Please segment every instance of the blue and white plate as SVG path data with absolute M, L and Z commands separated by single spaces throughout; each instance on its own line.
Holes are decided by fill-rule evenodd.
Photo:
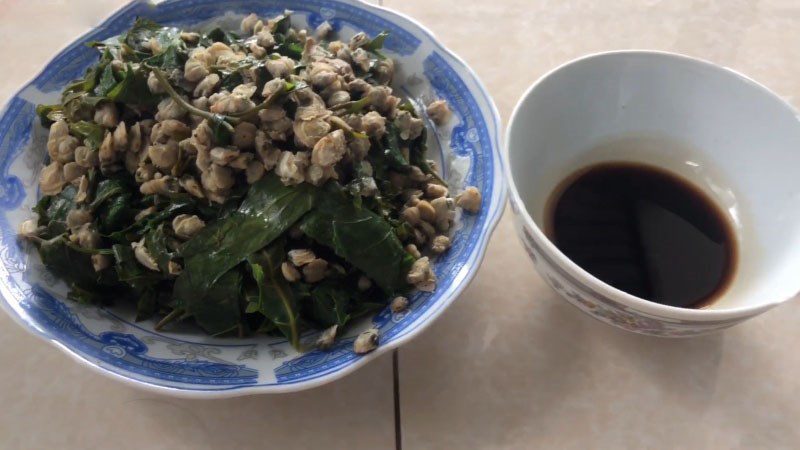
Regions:
M 63 50 L 7 104 L 0 118 L 0 288 L 3 307 L 18 323 L 91 368 L 127 383 L 165 393 L 194 397 L 216 397 L 306 389 L 341 377 L 416 336 L 457 297 L 477 272 L 490 236 L 503 210 L 505 194 L 500 155 L 500 119 L 491 98 L 473 71 L 443 46 L 422 25 L 400 14 L 355 0 L 168 0 L 155 5 L 142 1 L 129 4 Z M 271 17 L 288 9 L 294 10 L 293 24 L 312 28 L 327 20 L 344 39 L 361 30 L 372 36 L 386 29 L 390 34 L 384 49 L 399 62 L 394 88 L 422 105 L 436 98 L 446 99 L 455 113 L 449 125 L 430 134 L 429 147 L 452 187 L 457 190 L 471 184 L 478 187 L 484 196 L 480 213 L 459 217 L 451 250 L 435 263 L 438 288 L 433 294 L 420 293 L 412 297 L 410 310 L 397 315 L 386 309 L 370 320 L 381 329 L 381 346 L 365 357 L 352 352 L 353 337 L 371 324 L 368 318 L 350 329 L 331 351 L 299 354 L 283 339 L 263 337 L 244 339 L 206 337 L 189 326 L 164 332 L 153 331 L 154 321 L 133 322 L 134 312 L 125 304 L 103 309 L 66 300 L 66 287 L 45 270 L 34 250 L 16 239 L 17 224 L 31 216 L 31 208 L 38 197 L 37 180 L 45 154 L 46 130 L 37 123 L 34 109 L 37 103 L 55 102 L 65 83 L 80 76 L 97 58 L 96 51 L 82 44 L 117 35 L 131 26 L 136 16 L 145 16 L 165 24 L 196 28 L 208 27 L 211 23 L 236 26 L 244 15 L 253 11 L 261 17 Z M 313 342 L 317 336 L 311 332 L 302 338 Z

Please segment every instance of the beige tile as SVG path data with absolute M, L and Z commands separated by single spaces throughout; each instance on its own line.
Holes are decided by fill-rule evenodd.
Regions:
M 800 305 L 794 302 L 721 334 L 690 340 L 668 340 L 639 336 L 616 330 L 585 316 L 555 295 L 538 276 L 514 237 L 509 215 L 504 217 L 489 247 L 484 267 L 466 292 L 424 333 L 400 352 L 401 413 L 405 446 L 412 449 L 469 448 L 789 448 L 800 444 L 800 432 L 795 425 L 800 413 L 800 356 L 792 349 L 800 343 L 796 330 L 800 315 Z
M 791 75 L 800 73 L 800 46 L 796 45 L 800 19 L 800 4 L 787 1 L 755 1 L 637 0 L 615 1 L 579 0 L 507 0 L 501 1 L 463 0 L 456 9 L 448 1 L 404 0 L 385 0 L 385 5 L 414 17 L 433 31 L 443 43 L 466 60 L 489 88 L 505 121 L 523 91 L 541 75 L 563 63 L 588 53 L 620 49 L 650 49 L 679 52 L 727 65 L 749 74 L 786 96 L 800 93 L 800 77 Z
M 3 76 L 0 80 L 0 104 L 4 104 L 10 96 L 26 82 L 40 71 L 44 64 L 66 45 L 79 36 L 89 30 L 114 11 L 128 2 L 124 0 L 85 0 L 78 2 L 63 0 L 0 0 L 0 43 L 6 63 L 3 69 Z
M 125 449 L 245 449 L 268 448 L 381 449 L 394 447 L 394 427 L 391 355 L 385 355 L 347 378 L 301 393 L 255 396 L 222 400 L 186 400 L 156 395 L 129 387 L 78 365 L 56 349 L 27 334 L 5 314 L 0 314 L 0 360 L 4 362 L 0 374 L 0 449 L 81 449 L 92 448 Z
M 638 336 L 615 330 L 579 313 L 545 286 L 517 241 L 508 213 L 497 229 L 480 272 L 471 286 L 432 327 L 400 352 L 400 385 L 404 443 L 407 448 L 786 448 L 800 447 L 800 432 L 794 425 L 800 417 L 800 357 L 792 349 L 800 342 L 795 325 L 800 317 L 800 307 L 794 302 L 721 334 L 690 340 L 670 341 Z M 650 48 L 685 53 L 730 66 L 757 79 L 787 98 L 800 101 L 800 3 L 784 1 L 494 1 L 463 0 L 456 9 L 450 2 L 388 0 L 387 5 L 418 18 L 473 67 L 491 91 L 505 121 L 526 86 L 547 71 L 568 60 L 592 52 L 624 48 Z
M 381 358 L 343 380 L 302 393 L 241 398 L 215 401 L 191 401 L 159 396 L 131 388 L 81 367 L 59 351 L 28 335 L 5 314 L 0 313 L 0 424 L 0 449 L 74 449 L 97 448 L 133 449 L 306 448 L 344 449 L 382 449 L 394 446 L 394 427 L 391 355 Z M 3 76 L 0 80 L 0 103 L 4 103 L 12 93 L 37 72 L 56 51 L 105 17 L 124 1 L 92 0 L 79 3 L 61 0 L 0 1 L 0 40 L 5 60 L 14 64 L 3 64 Z

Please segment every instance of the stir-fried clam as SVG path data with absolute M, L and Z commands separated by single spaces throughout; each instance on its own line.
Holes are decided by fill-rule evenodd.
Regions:
M 241 37 L 219 29 L 203 34 L 166 27 L 141 19 L 123 36 L 96 45 L 102 54 L 99 64 L 66 88 L 61 104 L 41 106 L 37 109 L 49 129 L 46 149 L 50 160 L 39 175 L 43 199 L 37 207 L 38 219 L 22 223 L 19 234 L 36 242 L 45 263 L 71 284 L 73 297 L 86 301 L 105 301 L 109 292 L 135 300 L 140 319 L 166 313 L 158 326 L 191 317 L 210 334 L 245 334 L 261 332 L 285 335 L 296 346 L 303 327 L 325 329 L 317 345 L 328 349 L 351 319 L 370 312 L 373 304 L 391 304 L 392 311 L 401 312 L 410 306 L 404 293 L 414 288 L 428 293 L 437 287 L 432 258 L 451 248 L 450 234 L 457 207 L 474 214 L 481 206 L 479 190 L 449 187 L 436 175 L 434 163 L 425 159 L 426 125 L 423 114 L 436 126 L 446 126 L 453 116 L 445 100 L 435 100 L 419 112 L 392 89 L 396 63 L 380 51 L 386 34 L 370 38 L 363 32 L 341 41 L 327 21 L 312 31 L 292 28 L 289 13 L 265 20 L 251 13 L 241 21 Z M 357 353 L 372 351 L 379 341 L 378 331 L 372 328 L 355 339 Z

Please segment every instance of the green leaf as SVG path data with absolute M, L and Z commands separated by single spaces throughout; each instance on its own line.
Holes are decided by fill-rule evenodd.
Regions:
M 38 220 L 37 225 L 41 226 L 45 226 L 50 221 L 46 216 L 48 209 L 52 200 L 56 196 L 47 196 L 47 195 L 40 198 L 32 209 L 33 212 L 38 216 Z
M 91 96 L 84 92 L 77 92 L 66 95 L 62 101 L 63 105 L 63 114 L 66 120 L 74 122 L 84 120 L 92 120 L 94 109 L 100 102 L 108 100 L 103 97 Z
M 144 64 L 162 69 L 165 73 L 169 74 L 176 69 L 182 69 L 188 59 L 188 54 L 182 41 L 178 40 L 159 53 L 143 60 Z
M 298 42 L 286 40 L 285 39 L 275 45 L 274 51 L 281 55 L 289 57 L 295 60 L 301 59 L 303 50 L 303 45 Z
M 166 233 L 164 224 L 160 224 L 156 229 L 152 230 L 145 235 L 145 246 L 148 252 L 156 261 L 161 271 L 166 272 L 168 269 L 168 263 L 173 259 L 173 254 L 168 245 L 169 238 Z
M 100 305 L 109 303 L 110 297 L 107 292 L 100 292 L 78 286 L 74 284 L 70 284 L 70 289 L 67 295 L 68 299 L 76 302 L 82 304 Z
M 67 185 L 60 193 L 54 196 L 46 196 L 42 197 L 33 209 L 38 215 L 38 225 L 46 227 L 45 232 L 39 236 L 45 239 L 50 239 L 63 234 L 68 230 L 66 223 L 66 217 L 69 211 L 75 207 L 75 203 L 74 198 L 77 192 L 77 188 L 72 185 Z
M 217 146 L 224 146 L 230 144 L 232 139 L 232 134 L 226 124 L 225 117 L 221 115 L 215 114 L 210 122 L 210 126 L 212 130 L 214 141 Z
M 183 299 L 186 313 L 193 316 L 198 325 L 211 335 L 220 335 L 235 330 L 239 326 L 241 319 L 241 311 L 239 300 L 242 294 L 242 276 L 239 270 L 230 270 L 222 275 L 203 293 L 205 294 Z
M 274 33 L 286 34 L 291 27 L 291 12 L 287 11 L 286 12 L 277 16 L 273 19 L 275 22 L 274 29 L 271 31 Z
M 343 286 L 339 286 L 332 283 L 323 283 L 311 290 L 311 299 L 309 311 L 310 318 L 316 322 L 320 327 L 325 328 L 335 325 L 342 327 L 350 320 L 350 315 L 347 313 L 351 303 L 351 296 L 352 288 L 348 289 Z
M 84 139 L 84 144 L 93 149 L 98 149 L 103 141 L 105 130 L 103 127 L 94 122 L 84 121 L 80 121 L 69 124 L 70 132 L 74 135 Z
M 240 37 L 234 33 L 224 30 L 219 27 L 217 27 L 208 32 L 205 36 L 202 37 L 200 43 L 204 46 L 209 46 L 215 42 L 221 42 L 227 45 L 230 45 L 239 41 Z
M 114 75 L 113 69 L 111 63 L 105 66 L 102 72 L 98 83 L 94 90 L 95 95 L 100 96 L 106 96 L 113 88 L 118 82 Z
M 167 203 L 164 208 L 151 215 L 144 217 L 123 229 L 110 234 L 111 239 L 118 242 L 125 241 L 135 241 L 141 236 L 154 229 L 163 223 L 171 219 L 178 214 L 191 212 L 194 208 L 195 204 L 194 200 L 188 197 L 171 199 L 170 203 Z M 132 238 L 128 239 L 129 235 Z
M 432 175 L 438 182 L 444 186 L 448 185 L 429 164 L 427 158 L 427 129 L 423 129 L 422 134 L 415 140 L 410 143 L 409 152 L 410 163 L 422 169 L 423 173 Z
M 111 178 L 103 180 L 98 184 L 94 199 L 90 204 L 90 209 L 96 209 L 111 198 L 125 194 L 131 194 L 134 188 L 129 181 L 120 177 L 121 178 Z
M 385 40 L 390 34 L 386 31 L 382 31 L 371 40 L 370 42 L 363 46 L 365 50 L 370 51 L 377 54 L 379 50 L 383 48 Z
M 159 305 L 158 301 L 159 295 L 159 290 L 156 288 L 151 288 L 139 293 L 136 305 L 136 314 L 135 321 L 138 322 L 149 318 L 155 315 L 158 310 Z
M 135 258 L 134 252 L 132 248 L 129 244 L 116 244 L 112 246 L 113 255 L 115 260 L 115 270 L 119 280 L 128 284 L 138 291 L 141 292 L 152 287 L 162 279 L 163 275 L 158 272 L 150 270 L 141 265 Z
M 131 64 L 128 64 L 126 69 L 122 74 L 122 78 L 106 95 L 107 98 L 116 102 L 138 105 L 156 105 L 161 98 L 151 93 L 147 84 L 147 73 L 141 69 L 134 69 Z
M 154 37 L 163 50 L 179 39 L 180 30 L 176 28 L 163 26 L 149 19 L 138 17 L 133 26 L 125 35 L 121 37 L 121 41 L 135 51 L 139 52 L 150 53 L 149 41 Z
M 237 86 L 243 84 L 244 80 L 242 74 L 238 71 L 234 71 L 227 74 L 223 74 L 223 76 L 220 84 L 221 88 L 226 90 L 231 91 Z
M 181 252 L 184 259 L 184 270 L 178 278 L 175 287 L 175 297 L 183 301 L 201 294 L 223 274 L 246 259 L 250 255 L 256 251 L 262 249 L 284 233 L 305 214 L 311 209 L 314 203 L 314 188 L 307 184 L 295 186 L 284 186 L 276 175 L 268 174 L 251 186 L 247 196 L 237 212 L 226 218 L 218 220 L 208 226 L 183 245 Z
M 98 184 L 94 199 L 89 205 L 98 219 L 98 230 L 107 235 L 126 228 L 130 223 L 137 212 L 132 204 L 132 200 L 137 194 L 136 188 L 130 179 L 121 176 L 104 180 Z
M 95 272 L 91 262 L 91 254 L 79 251 L 71 247 L 63 236 L 58 236 L 49 240 L 42 241 L 38 246 L 38 250 L 43 263 L 49 270 L 69 284 L 94 292 L 100 291 L 104 287 L 113 286 L 117 281 L 112 272 L 107 270 Z
M 258 287 L 259 294 L 257 303 L 248 305 L 248 312 L 259 312 L 275 325 L 294 347 L 299 349 L 299 313 L 296 299 L 289 285 L 284 278 L 279 268 L 285 257 L 284 241 L 280 240 L 272 244 L 265 250 L 251 255 L 248 259 L 251 273 Z
M 405 277 L 414 259 L 404 250 L 391 225 L 376 214 L 366 209 L 359 209 L 349 201 L 336 183 L 328 183 L 318 196 L 318 207 L 304 217 L 300 224 L 302 231 L 317 242 L 331 248 L 335 253 L 366 274 L 386 291 L 391 292 L 407 288 Z
M 129 206 L 130 200 L 130 195 L 121 195 L 114 198 L 97 211 L 100 217 L 98 229 L 105 234 L 109 234 L 122 229 L 126 227 L 134 217 L 137 211 Z
M 407 100 L 398 105 L 397 109 L 403 111 L 409 112 L 410 113 L 415 117 L 417 117 L 416 111 L 413 105 L 410 101 Z
M 65 118 L 63 105 L 59 104 L 53 105 L 37 105 L 35 111 L 40 120 L 41 126 L 48 127 L 54 122 Z
M 384 145 L 383 150 L 386 164 L 393 169 L 404 172 L 409 169 L 409 165 L 400 148 L 400 143 L 399 132 L 396 126 L 392 123 L 388 123 L 386 126 L 386 132 L 384 138 Z
M 96 66 L 88 68 L 83 79 L 75 80 L 65 87 L 64 91 L 62 93 L 62 104 L 66 104 L 67 96 L 91 92 L 96 86 L 101 75 L 105 68 L 110 62 L 112 58 L 111 54 L 105 50 L 99 62 Z
M 132 293 L 137 302 L 137 309 L 136 321 L 144 320 L 154 315 L 157 311 L 162 299 L 166 296 L 169 291 L 158 284 L 165 278 L 161 273 L 147 269 L 136 261 L 132 247 L 128 244 L 116 244 L 111 247 L 115 261 L 115 269 L 118 279 L 132 288 Z
M 249 314 L 251 313 L 260 312 L 263 308 L 265 300 L 264 290 L 265 278 L 264 269 L 258 264 L 254 263 L 248 258 L 249 267 L 250 265 L 251 274 L 256 282 L 258 294 L 252 298 L 248 298 L 248 301 L 245 312 Z
M 358 318 L 373 314 L 383 309 L 387 305 L 384 303 L 366 301 L 356 304 L 352 309 L 350 315 L 352 320 L 358 319 Z
M 274 51 L 281 55 L 289 57 L 298 60 L 302 57 L 304 43 L 299 42 L 296 40 L 287 38 L 287 34 L 291 26 L 291 14 L 286 13 L 274 18 L 275 22 L 274 28 L 272 31 L 276 44 Z
M 40 215 L 39 224 L 44 225 L 48 222 L 54 221 L 59 222 L 66 222 L 66 218 L 69 211 L 75 207 L 74 198 L 77 192 L 77 188 L 72 185 L 68 185 L 57 195 L 44 197 L 39 203 L 44 207 L 46 202 L 46 208 L 42 212 L 37 204 L 37 211 Z M 45 197 L 47 200 L 45 203 Z

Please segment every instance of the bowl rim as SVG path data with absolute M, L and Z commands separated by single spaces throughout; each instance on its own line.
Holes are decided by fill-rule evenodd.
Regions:
M 472 79 L 476 93 L 481 94 L 490 114 L 486 127 L 494 133 L 495 139 L 490 139 L 491 156 L 499 167 L 492 172 L 492 184 L 497 193 L 496 202 L 492 203 L 483 228 L 478 235 L 481 241 L 472 251 L 472 264 L 449 296 L 443 296 L 436 307 L 418 324 L 388 343 L 380 345 L 377 349 L 336 370 L 321 375 L 317 378 L 281 384 L 232 386 L 228 389 L 210 390 L 201 390 L 162 385 L 114 371 L 101 362 L 79 353 L 17 313 L 7 299 L 10 294 L 0 285 L 0 307 L 19 325 L 31 334 L 49 343 L 83 366 L 109 378 L 121 381 L 127 385 L 150 392 L 178 397 L 200 399 L 228 398 L 259 394 L 291 393 L 318 387 L 344 377 L 383 355 L 400 347 L 418 336 L 440 316 L 470 284 L 482 264 L 491 237 L 503 214 L 509 189 L 503 179 L 506 163 L 503 152 L 503 137 L 500 114 L 490 93 L 475 71 L 459 56 L 443 44 L 429 28 L 407 15 L 384 6 L 368 3 L 364 0 L 328 0 L 334 2 L 352 5 L 385 15 L 390 20 L 401 19 L 418 28 L 419 32 L 429 39 L 434 48 L 457 63 Z M 6 112 L 14 99 L 31 86 L 45 71 L 55 58 L 75 43 L 83 41 L 94 31 L 107 25 L 118 16 L 126 12 L 138 3 L 152 4 L 162 3 L 149 0 L 131 0 L 115 9 L 93 26 L 55 51 L 41 69 L 11 94 L 0 110 L 0 115 Z
M 752 78 L 732 68 L 711 62 L 704 59 L 670 51 L 642 49 L 625 49 L 591 53 L 565 62 L 546 72 L 527 88 L 515 105 L 506 127 L 502 152 L 505 162 L 503 169 L 509 188 L 509 201 L 526 227 L 532 230 L 534 239 L 549 253 L 554 254 L 557 258 L 557 263 L 563 264 L 583 282 L 598 292 L 622 302 L 626 306 L 645 313 L 670 319 L 700 322 L 712 322 L 746 318 L 767 310 L 796 297 L 800 290 L 784 298 L 755 305 L 718 309 L 690 309 L 664 305 L 640 298 L 618 289 L 600 280 L 579 266 L 561 252 L 534 221 L 521 198 L 511 170 L 510 145 L 510 138 L 513 128 L 521 126 L 519 122 L 523 120 L 521 110 L 537 89 L 548 79 L 571 66 L 587 61 L 619 56 L 650 57 L 676 62 L 687 63 L 703 69 L 717 72 L 734 78 L 756 89 L 782 106 L 793 115 L 800 117 L 797 109 L 770 89 Z

